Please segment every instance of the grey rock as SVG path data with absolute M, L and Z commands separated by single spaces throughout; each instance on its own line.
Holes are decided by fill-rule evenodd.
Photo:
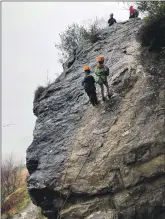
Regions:
M 134 18 L 124 24 L 120 23 L 104 30 L 96 44 L 85 43 L 76 49 L 76 54 L 67 61 L 73 62 L 69 67 L 66 63 L 64 71 L 55 82 L 46 89 L 39 100 L 35 102 L 33 111 L 37 118 L 33 136 L 33 143 L 28 147 L 26 159 L 29 172 L 28 189 L 34 204 L 41 207 L 44 215 L 51 219 L 59 218 L 64 219 L 87 219 L 91 218 L 118 219 L 160 219 L 165 218 L 165 96 L 165 60 L 158 55 L 150 53 L 136 42 L 135 36 L 143 21 Z M 95 66 L 97 56 L 101 54 L 106 57 L 106 64 L 110 69 L 108 80 L 110 88 L 114 95 L 96 107 L 91 106 L 80 84 L 83 78 L 82 69 L 84 65 Z M 98 98 L 101 99 L 100 88 L 97 87 Z M 123 55 L 123 48 L 127 53 Z

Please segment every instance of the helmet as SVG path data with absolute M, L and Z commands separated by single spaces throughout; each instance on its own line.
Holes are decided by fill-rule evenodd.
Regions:
M 111 13 L 110 15 L 112 18 L 113 14 L 113 13 Z
M 90 67 L 89 66 L 85 66 L 83 67 L 84 71 L 89 71 L 90 69 Z
M 104 62 L 104 56 L 98 56 L 97 58 L 97 62 L 101 62 L 99 61 Z

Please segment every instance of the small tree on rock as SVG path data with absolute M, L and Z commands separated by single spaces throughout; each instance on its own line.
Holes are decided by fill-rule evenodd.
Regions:
M 75 49 L 80 43 L 84 41 L 84 39 L 83 35 L 85 30 L 84 30 L 83 26 L 79 25 L 75 23 L 71 24 L 73 25 L 68 26 L 66 30 L 58 35 L 60 35 L 60 41 L 62 41 L 58 44 L 55 44 L 55 46 L 59 51 L 60 53 L 58 54 L 62 57 L 58 60 L 62 63 L 64 63 L 69 56 L 70 55 L 72 54 Z
M 68 26 L 64 32 L 60 33 L 60 42 L 59 44 L 55 44 L 55 47 L 58 49 L 60 58 L 59 59 L 58 61 L 63 64 L 67 59 L 70 55 L 74 54 L 75 49 L 82 43 L 87 40 L 93 43 L 97 42 L 98 39 L 99 41 L 99 36 L 101 32 L 102 28 L 100 24 L 101 24 L 102 20 L 101 19 L 101 23 L 97 18 L 95 19 L 85 27 L 84 25 L 80 25 L 76 23 L 71 24 L 73 25 Z

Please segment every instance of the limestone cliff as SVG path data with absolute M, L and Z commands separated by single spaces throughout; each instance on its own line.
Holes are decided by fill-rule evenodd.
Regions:
M 32 144 L 27 148 L 27 165 L 30 175 L 28 187 L 33 203 L 41 207 L 45 215 L 50 219 L 55 218 L 72 219 L 165 219 L 165 59 L 161 58 L 156 54 L 150 53 L 136 42 L 135 36 L 143 21 L 134 19 L 125 23 L 116 24 L 103 31 L 99 41 L 94 44 L 87 43 L 79 47 L 74 54 L 64 66 L 64 71 L 56 81 L 45 89 L 38 101 L 34 102 L 34 113 L 37 117 Z M 104 55 L 106 59 L 106 64 L 110 69 L 109 84 L 113 93 L 112 98 L 104 103 L 100 102 L 98 107 L 91 106 L 81 84 L 83 77 L 82 69 L 84 65 L 95 66 L 97 55 Z M 101 94 L 98 87 L 97 93 Z

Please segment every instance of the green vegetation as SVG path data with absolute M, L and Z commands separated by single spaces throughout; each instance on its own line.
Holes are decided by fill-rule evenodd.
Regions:
M 59 50 L 59 54 L 60 58 L 59 57 L 59 62 L 63 64 L 67 59 L 70 55 L 74 54 L 76 48 L 82 43 L 87 40 L 92 43 L 93 43 L 97 42 L 99 38 L 99 34 L 100 34 L 102 29 L 101 24 L 101 20 L 100 22 L 97 18 L 94 20 L 86 27 L 84 25 L 80 25 L 76 23 L 72 23 L 74 24 L 68 26 L 65 31 L 60 34 L 60 42 L 59 44 L 55 44 L 55 47 Z
M 30 202 L 30 198 L 26 187 L 26 184 L 28 176 L 28 172 L 26 168 L 20 163 L 15 163 L 13 154 L 9 155 L 6 159 L 2 161 L 1 170 L 1 214 L 3 219 L 7 219 L 11 218 L 14 214 L 21 212 L 29 203 Z
M 6 158 L 6 159 L 2 161 L 1 168 L 1 206 L 3 206 L 3 203 L 6 198 L 18 188 L 19 188 L 17 179 L 20 174 L 22 168 L 21 164 L 16 165 L 13 159 L 13 154 L 12 154 Z
M 7 219 L 11 217 L 15 214 L 21 212 L 30 202 L 30 197 L 27 190 L 26 185 L 24 185 L 24 187 L 18 189 L 6 198 L 3 204 L 2 209 L 4 213 L 2 216 L 2 219 Z
M 141 12 L 147 12 L 148 15 L 144 18 L 144 25 L 141 27 L 137 36 L 137 39 L 141 44 L 143 46 L 149 47 L 149 51 L 152 52 L 164 52 L 165 46 L 165 2 L 161 1 L 145 1 L 141 2 L 137 2 L 138 8 Z

